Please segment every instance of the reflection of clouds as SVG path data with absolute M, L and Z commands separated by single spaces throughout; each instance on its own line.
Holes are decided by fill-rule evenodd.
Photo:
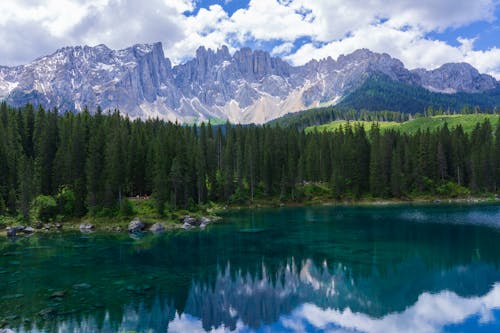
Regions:
M 473 316 L 478 316 L 478 323 L 485 323 L 495 319 L 492 310 L 500 310 L 500 284 L 496 283 L 486 296 L 467 298 L 461 297 L 451 291 L 444 291 L 436 294 L 422 293 L 416 303 L 402 312 L 392 313 L 380 318 L 374 318 L 363 313 L 353 312 L 348 308 L 344 310 L 332 309 L 323 309 L 312 303 L 301 304 L 288 315 L 283 315 L 274 323 L 270 323 L 259 328 L 259 332 L 277 331 L 286 332 L 295 332 L 314 331 L 337 332 L 397 333 L 401 332 L 428 333 L 440 332 L 448 325 L 461 323 Z M 253 329 L 244 324 L 239 320 L 233 329 L 223 326 L 204 329 L 201 319 L 188 315 L 176 316 L 169 326 L 170 331 L 175 332 L 252 332 Z
M 309 324 L 316 329 L 324 330 L 330 328 L 338 327 L 363 332 L 383 332 L 387 333 L 394 332 L 440 332 L 446 325 L 463 323 L 470 316 L 479 316 L 479 323 L 489 322 L 495 318 L 491 310 L 500 309 L 500 285 L 498 282 L 487 295 L 480 297 L 465 298 L 449 291 L 444 291 L 437 294 L 422 293 L 415 304 L 402 312 L 389 314 L 379 319 L 360 313 L 354 313 L 348 308 L 342 311 L 335 309 L 322 309 L 313 304 L 307 303 L 294 310 L 291 316 L 295 321 Z
M 355 277 L 347 266 L 338 264 L 331 268 L 324 262 L 317 267 L 311 259 L 306 259 L 298 266 L 292 259 L 276 270 L 268 269 L 263 263 L 258 274 L 234 272 L 228 264 L 225 270 L 220 270 L 212 283 L 192 282 L 185 307 L 176 308 L 171 300 L 157 296 L 151 299 L 136 300 L 120 309 L 112 308 L 90 313 L 79 313 L 58 322 L 51 329 L 47 326 L 42 329 L 33 328 L 24 330 L 20 328 L 16 332 L 114 332 L 132 331 L 157 333 L 166 331 L 173 332 L 254 332 L 303 332 L 314 331 L 337 332 L 418 332 L 438 332 L 447 324 L 460 323 L 472 316 L 476 316 L 479 323 L 495 322 L 495 309 L 500 309 L 500 283 L 495 284 L 491 290 L 473 286 L 489 286 L 500 279 L 497 268 L 488 265 L 470 266 L 458 266 L 450 270 L 428 271 L 420 269 L 413 261 L 403 265 L 386 281 L 376 274 L 365 277 Z M 487 294 L 481 297 L 460 297 L 461 291 L 466 290 L 470 295 Z
M 248 331 L 248 329 L 243 325 L 241 321 L 238 321 L 234 329 L 227 328 L 223 325 L 219 327 L 211 327 L 208 329 L 204 329 L 201 320 L 192 316 L 188 314 L 183 314 L 181 315 L 177 314 L 172 322 L 170 322 L 168 332 L 177 333 L 183 333 L 188 332 L 193 333 L 210 332 L 214 333 L 231 332 L 239 332 Z

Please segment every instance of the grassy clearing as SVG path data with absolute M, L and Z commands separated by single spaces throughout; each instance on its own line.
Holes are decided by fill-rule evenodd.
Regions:
M 493 127 L 497 126 L 500 117 L 498 115 L 482 114 L 471 114 L 469 115 L 444 115 L 418 118 L 401 123 L 393 122 L 379 122 L 380 130 L 387 130 L 391 129 L 398 130 L 404 133 L 413 134 L 420 130 L 424 131 L 428 129 L 431 131 L 435 131 L 440 128 L 446 123 L 450 129 L 461 125 L 466 133 L 471 133 L 478 122 L 481 123 L 488 119 L 491 123 Z M 306 132 L 320 131 L 334 131 L 350 122 L 351 125 L 358 124 L 362 125 L 367 132 L 369 132 L 374 122 L 366 121 L 348 121 L 340 120 L 326 124 L 317 126 L 313 126 L 306 128 Z

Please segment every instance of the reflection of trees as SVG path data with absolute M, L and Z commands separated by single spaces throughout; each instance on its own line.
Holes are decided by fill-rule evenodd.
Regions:
M 175 315 L 175 308 L 171 302 L 167 302 L 157 295 L 149 305 L 143 302 L 131 303 L 120 308 L 119 313 L 102 308 L 95 309 L 91 314 L 85 313 L 81 313 L 65 316 L 63 321 L 42 321 L 32 324 L 28 322 L 24 325 L 16 328 L 16 332 L 22 333 L 27 332 L 76 332 L 83 333 L 136 331 L 137 332 L 167 332 L 169 322 L 173 320 Z
M 327 303 L 334 302 L 351 284 L 344 269 L 340 265 L 332 275 L 325 265 L 317 268 L 311 260 L 305 260 L 300 271 L 292 259 L 287 264 L 274 273 L 267 272 L 266 265 L 262 265 L 262 272 L 253 276 L 248 273 L 244 275 L 240 270 L 232 275 L 229 265 L 218 273 L 215 283 L 211 285 L 199 283 L 193 283 L 187 301 L 185 312 L 202 319 L 203 327 L 208 330 L 213 326 L 217 327 L 223 325 L 231 329 L 235 328 L 238 320 L 254 328 L 258 327 L 263 323 L 271 323 L 277 320 L 280 315 L 288 313 L 302 302 Z
M 147 236 L 139 240 L 132 240 L 126 235 L 56 235 L 35 236 L 16 242 L 0 242 L 0 289 L 5 291 L 0 297 L 0 319 L 15 315 L 21 316 L 8 327 L 22 327 L 24 318 L 32 321 L 27 326 L 37 325 L 53 332 L 60 323 L 102 328 L 111 327 L 109 331 L 116 332 L 121 327 L 133 330 L 142 327 L 164 328 L 174 313 L 185 313 L 201 319 L 204 328 L 223 325 L 231 328 L 239 322 L 256 328 L 261 322 L 270 323 L 305 302 L 312 303 L 323 309 L 349 309 L 378 318 L 392 312 L 399 312 L 414 303 L 423 292 L 436 293 L 446 289 L 465 297 L 485 294 L 493 283 L 500 280 L 500 245 L 498 230 L 487 226 L 499 213 L 483 213 L 484 208 L 463 217 L 471 208 L 453 213 L 447 208 L 409 208 L 394 217 L 395 209 L 349 209 L 313 208 L 290 210 L 291 214 L 275 210 L 256 216 L 253 222 L 245 212 L 237 212 L 238 218 L 247 219 L 248 226 L 239 221 L 214 226 L 202 232 L 167 233 L 159 237 Z M 42 322 L 37 312 L 50 306 L 52 290 L 67 290 L 67 295 L 57 308 L 59 314 L 54 321 Z M 268 227 L 270 221 L 277 226 L 260 233 L 238 233 L 240 227 Z M 148 284 L 151 288 L 144 292 L 130 292 L 127 287 Z M 90 284 L 93 288 L 83 291 L 74 291 L 72 285 L 83 282 Z M 450 225 L 449 221 L 460 221 L 461 217 L 464 224 Z M 156 313 L 159 322 L 147 313 Z M 469 220 L 482 225 L 466 225 Z M 22 298 L 3 298 L 22 294 Z M 21 264 L 11 265 L 16 259 Z

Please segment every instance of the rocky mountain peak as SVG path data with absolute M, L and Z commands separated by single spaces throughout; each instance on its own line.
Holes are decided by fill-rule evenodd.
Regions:
M 223 46 L 215 50 L 203 47 L 198 48 L 193 58 L 180 65 L 172 66 L 170 60 L 165 57 L 162 44 L 158 43 L 138 44 L 119 50 L 113 50 L 104 45 L 64 47 L 50 55 L 39 58 L 27 65 L 12 67 L 0 67 L 0 98 L 4 98 L 13 105 L 22 105 L 28 102 L 70 110 L 80 110 L 86 105 L 93 110 L 99 104 L 103 109 L 117 108 L 133 117 L 158 117 L 171 120 L 194 121 L 221 118 L 243 123 L 262 123 L 285 114 L 316 106 L 334 103 L 358 87 L 374 74 L 382 74 L 398 82 L 422 86 L 430 90 L 453 93 L 457 91 L 476 92 L 497 88 L 498 82 L 490 76 L 481 74 L 469 64 L 446 64 L 435 70 L 407 70 L 401 61 L 383 53 L 376 53 L 366 49 L 357 50 L 350 54 L 339 56 L 336 61 L 330 57 L 319 60 L 313 60 L 302 66 L 295 67 L 278 57 L 273 57 L 267 52 L 244 47 L 230 54 L 228 47 Z
M 479 92 L 493 89 L 497 87 L 498 83 L 495 78 L 485 74 L 480 74 L 479 71 L 469 64 L 467 63 L 448 63 L 432 70 L 418 69 L 411 71 L 420 77 L 421 83 L 422 86 L 432 91 L 447 93 L 454 93 L 462 91 L 467 92 Z

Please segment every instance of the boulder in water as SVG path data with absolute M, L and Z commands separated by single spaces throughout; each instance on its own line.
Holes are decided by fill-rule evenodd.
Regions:
M 128 231 L 131 233 L 135 233 L 143 231 L 145 227 L 145 224 L 141 221 L 139 219 L 135 219 L 131 221 L 128 226 Z
M 208 224 L 212 222 L 212 220 L 210 218 L 206 217 L 202 217 L 198 220 L 200 221 L 200 226 L 201 228 L 205 228 Z
M 27 227 L 22 230 L 24 232 L 22 233 L 29 234 L 36 232 L 34 231 L 36 230 L 32 227 L 29 226 Z
M 185 216 L 182 220 L 182 221 L 184 224 L 188 224 L 192 226 L 196 226 L 200 225 L 201 222 L 197 219 L 193 217 L 189 216 Z
M 165 229 L 164 225 L 161 223 L 156 223 L 152 225 L 149 230 L 154 233 L 160 233 L 164 231 Z
M 8 237 L 12 238 L 16 237 L 17 233 L 17 229 L 16 229 L 12 227 L 8 227 L 6 228 L 7 236 Z
M 94 226 L 92 224 L 88 223 L 82 223 L 81 225 L 80 223 L 79 230 L 83 232 L 88 232 L 94 229 Z

